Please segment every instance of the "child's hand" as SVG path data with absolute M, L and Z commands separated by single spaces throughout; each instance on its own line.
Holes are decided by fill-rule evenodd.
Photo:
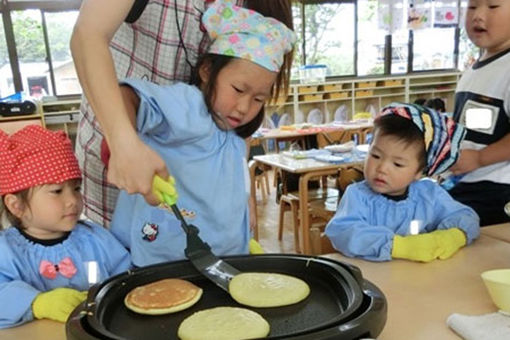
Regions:
M 456 175 L 463 174 L 476 170 L 482 166 L 480 160 L 480 153 L 478 150 L 470 149 L 465 149 L 461 151 L 461 152 L 456 162 L 450 169 L 451 172 Z
M 399 258 L 423 262 L 429 262 L 434 260 L 441 255 L 441 249 L 437 238 L 429 232 L 425 234 L 422 234 L 405 236 L 395 235 L 393 241 L 392 258 Z
M 431 235 L 433 234 L 437 239 L 440 245 L 441 252 L 439 256 L 440 259 L 446 259 L 452 256 L 461 248 L 466 244 L 466 237 L 463 231 L 458 228 L 450 228 L 452 229 L 441 230 L 437 230 L 430 233 Z
M 168 203 L 168 204 L 172 205 L 177 202 L 178 194 L 175 188 L 175 180 L 172 176 L 168 176 L 168 178 L 166 181 L 156 174 L 153 179 L 152 191 L 157 198 L 162 202 Z M 163 192 L 168 197 L 168 201 L 163 198 Z
M 35 318 L 40 319 L 46 318 L 62 322 L 66 322 L 72 311 L 82 302 L 87 298 L 87 291 L 80 292 L 74 289 L 66 288 L 57 288 L 50 291 L 38 294 L 32 304 L 32 311 Z

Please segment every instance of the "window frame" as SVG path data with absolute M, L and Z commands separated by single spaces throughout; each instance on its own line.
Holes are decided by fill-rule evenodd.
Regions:
M 53 93 L 57 93 L 52 59 L 51 55 L 45 13 L 58 12 L 69 10 L 79 10 L 82 0 L 1 0 L 0 5 L 0 12 L 2 16 L 7 49 L 12 73 L 15 92 L 23 91 L 22 78 L 15 42 L 11 15 L 11 11 L 26 10 L 40 10 L 42 27 L 47 60 L 50 74 L 51 86 Z M 317 5 L 326 4 L 354 4 L 354 43 L 353 67 L 354 73 L 351 75 L 334 75 L 326 77 L 330 80 L 352 77 L 358 77 L 391 76 L 392 50 L 392 34 L 386 34 L 384 42 L 384 70 L 382 74 L 358 76 L 358 27 L 359 23 L 358 16 L 358 0 L 292 0 L 293 5 L 301 6 L 301 19 L 304 24 L 306 15 L 305 6 L 313 4 Z M 455 26 L 453 55 L 454 63 L 453 68 L 437 69 L 432 70 L 436 72 L 459 70 L 460 52 L 459 44 L 460 42 L 460 22 Z M 408 42 L 407 70 L 405 74 L 430 72 L 431 70 L 413 70 L 414 42 L 414 37 L 413 30 L 409 30 Z M 306 64 L 306 42 L 304 38 L 305 32 L 295 32 L 301 35 L 303 55 L 300 57 L 304 64 Z M 77 95 L 57 95 L 58 98 L 75 97 Z M 457 5 L 460 11 L 462 0 L 457 0 Z
M 359 22 L 358 17 L 358 0 L 293 0 L 293 3 L 301 6 L 300 12 L 302 23 L 306 22 L 306 17 L 305 5 L 318 5 L 332 3 L 340 4 L 345 3 L 349 3 L 354 4 L 354 21 L 355 25 L 354 30 L 354 39 L 355 43 L 354 50 L 354 63 L 353 67 L 354 75 L 338 75 L 328 76 L 327 79 L 330 80 L 354 77 L 361 77 L 365 78 L 387 76 L 391 76 L 392 56 L 392 34 L 385 35 L 384 58 L 384 70 L 382 74 L 358 76 L 358 26 Z M 460 50 L 459 51 L 460 35 L 460 22 L 455 25 L 453 48 L 453 67 L 451 68 L 420 70 L 413 70 L 414 44 L 414 31 L 409 29 L 408 32 L 408 43 L 407 70 L 405 75 L 412 74 L 416 74 L 434 71 L 435 72 L 454 71 L 459 70 Z M 306 43 L 304 37 L 304 32 L 295 32 L 301 35 L 303 45 L 301 49 L 305 54 L 301 56 L 301 60 L 306 64 Z M 461 0 L 456 0 L 457 6 L 460 12 L 461 4 Z M 303 65 L 297 65 L 298 67 Z
M 76 0 L 3 0 L 0 3 L 0 11 L 2 16 L 5 36 L 7 49 L 12 72 L 14 88 L 16 92 L 24 91 L 23 87 L 18 55 L 16 47 L 11 14 L 12 11 L 29 10 L 39 10 L 41 15 L 41 23 L 46 55 L 50 76 L 50 85 L 54 94 L 58 98 L 75 98 L 81 94 L 71 95 L 58 95 L 56 91 L 56 85 L 52 59 L 50 51 L 48 32 L 46 22 L 45 13 L 56 13 L 69 10 L 79 10 L 82 0 Z

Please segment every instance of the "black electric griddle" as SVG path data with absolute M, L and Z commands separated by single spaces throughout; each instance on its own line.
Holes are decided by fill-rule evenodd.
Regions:
M 87 300 L 74 311 L 66 325 L 67 338 L 77 340 L 106 339 L 177 339 L 177 329 L 182 321 L 195 312 L 219 306 L 231 306 L 248 308 L 260 314 L 269 322 L 271 329 L 268 339 L 359 339 L 365 337 L 375 338 L 382 330 L 386 320 L 387 305 L 384 295 L 376 286 L 363 279 L 358 268 L 347 264 L 324 258 L 299 255 L 268 254 L 253 256 L 239 256 L 223 257 L 222 259 L 243 272 L 274 272 L 292 275 L 301 278 L 309 284 L 312 293 L 303 301 L 293 305 L 274 308 L 255 308 L 243 306 L 234 301 L 227 292 L 221 289 L 198 272 L 189 261 L 163 263 L 141 268 L 121 274 L 91 288 Z M 203 294 L 199 302 L 188 309 L 177 313 L 155 316 L 140 315 L 127 309 L 124 305 L 124 298 L 129 291 L 138 286 L 165 278 L 180 278 L 189 280 L 203 289 Z

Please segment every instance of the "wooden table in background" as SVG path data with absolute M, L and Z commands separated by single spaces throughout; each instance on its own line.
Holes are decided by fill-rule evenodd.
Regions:
M 343 124 L 330 124 L 316 125 L 306 128 L 290 128 L 286 129 L 278 128 L 266 130 L 260 135 L 252 138 L 263 140 L 271 139 L 275 140 L 275 147 L 276 153 L 280 152 L 278 142 L 291 141 L 297 141 L 301 143 L 303 148 L 304 146 L 306 150 L 304 139 L 308 136 L 314 136 L 322 132 L 362 130 L 364 129 L 373 127 L 373 121 L 364 121 L 362 122 L 351 122 Z
M 350 166 L 363 163 L 362 160 L 337 164 L 318 161 L 312 158 L 300 159 L 296 159 L 284 155 L 280 154 L 272 154 L 256 156 L 253 158 L 258 162 L 263 163 L 282 170 L 300 175 L 299 182 L 299 216 L 301 235 L 301 248 L 304 254 L 311 254 L 312 252 L 310 237 L 310 217 L 308 213 L 308 182 L 312 179 L 318 179 L 324 176 L 333 175 L 337 174 L 342 167 Z

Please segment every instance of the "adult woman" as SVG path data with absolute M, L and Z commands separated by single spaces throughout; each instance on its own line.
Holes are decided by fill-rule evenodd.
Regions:
M 104 0 L 84 0 L 71 40 L 71 48 L 76 68 L 84 94 L 81 110 L 83 114 L 79 124 L 76 151 L 83 173 L 84 214 L 96 222 L 108 226 L 118 193 L 117 188 L 124 189 L 129 193 L 141 193 L 149 204 L 157 204 L 158 200 L 151 192 L 152 179 L 156 173 L 165 179 L 169 175 L 162 159 L 139 139 L 133 125 L 133 117 L 129 116 L 123 103 L 117 79 L 128 77 L 145 79 L 161 84 L 168 84 L 174 81 L 189 81 L 196 58 L 206 50 L 209 40 L 200 26 L 200 18 L 210 0 Z M 292 28 L 292 20 L 290 0 L 237 0 L 238 4 L 254 9 L 267 16 L 272 16 Z M 288 53 L 273 92 L 275 96 L 282 85 L 287 86 L 292 53 Z M 111 153 L 107 172 L 100 158 L 100 145 L 104 135 Z

